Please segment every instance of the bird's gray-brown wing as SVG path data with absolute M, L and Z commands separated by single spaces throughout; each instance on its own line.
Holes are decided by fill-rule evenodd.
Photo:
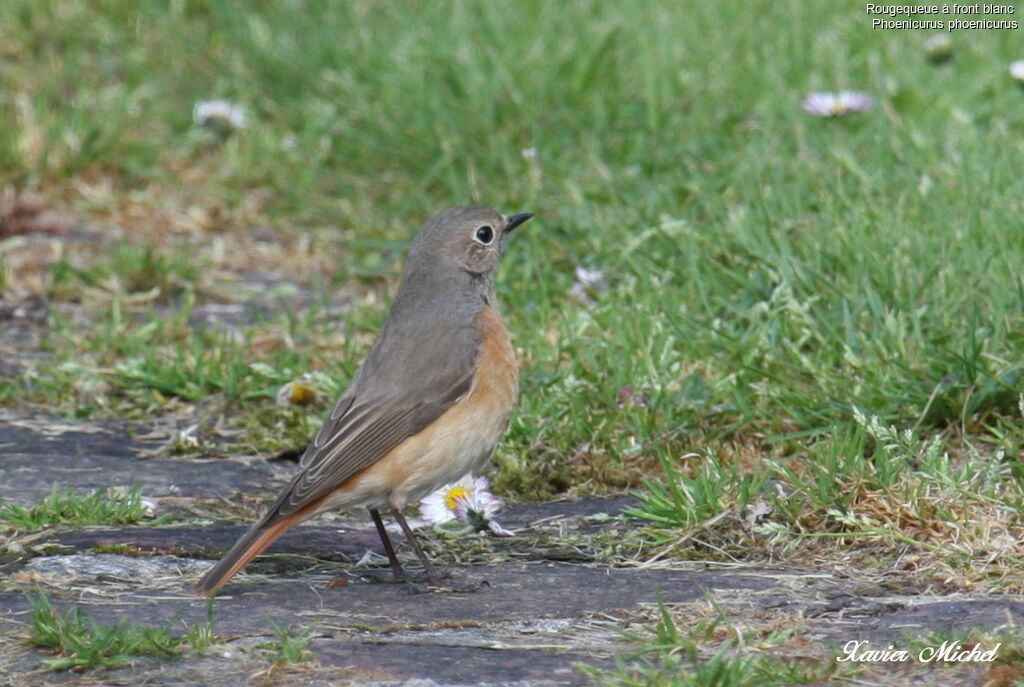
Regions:
M 302 457 L 299 472 L 271 509 L 264 522 L 281 520 L 330 494 L 349 479 L 374 464 L 402 442 L 425 428 L 468 393 L 472 385 L 481 341 L 473 325 L 445 329 L 439 324 L 420 329 L 416 338 L 385 330 L 354 379 Z

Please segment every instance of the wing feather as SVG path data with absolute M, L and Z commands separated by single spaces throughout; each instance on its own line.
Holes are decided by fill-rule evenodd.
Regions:
M 331 493 L 349 479 L 372 465 L 408 438 L 421 431 L 468 393 L 472 385 L 481 342 L 479 334 L 473 326 L 451 328 L 438 325 L 437 330 L 415 340 L 385 330 L 354 379 L 349 389 L 341 398 L 300 460 L 300 471 L 281 494 L 268 515 L 270 523 L 283 519 Z M 442 345 L 429 345 L 433 341 Z

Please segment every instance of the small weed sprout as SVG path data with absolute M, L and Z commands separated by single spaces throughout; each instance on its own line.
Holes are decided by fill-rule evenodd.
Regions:
M 214 623 L 214 598 L 210 597 L 206 603 L 204 621 L 190 629 L 185 638 L 195 653 L 200 653 L 214 644 L 217 640 Z
M 46 660 L 46 665 L 55 671 L 118 667 L 130 663 L 134 657 L 148 655 L 173 656 L 186 646 L 198 653 L 206 649 L 216 641 L 213 616 L 213 599 L 207 602 L 205 620 L 191 629 L 183 636 L 172 635 L 170 631 L 171 623 L 156 628 L 144 626 L 123 618 L 112 625 L 101 625 L 76 606 L 62 614 L 58 612 L 46 595 L 30 598 L 32 625 L 32 631 L 28 641 L 32 645 L 54 650 L 60 657 Z
M 111 626 L 101 625 L 88 616 L 79 608 L 73 608 L 63 614 L 59 613 L 44 594 L 31 600 L 32 614 L 32 633 L 28 641 L 32 645 L 55 650 L 61 657 L 44 661 L 53 670 L 83 669 L 99 667 L 110 668 L 129 663 L 134 656 L 147 655 L 173 655 L 184 640 L 170 634 L 169 625 L 158 628 L 145 627 L 124 619 Z
M 278 666 L 302 662 L 310 658 L 313 653 L 307 648 L 315 635 L 316 628 L 319 623 L 315 622 L 296 633 L 282 623 L 268 616 L 264 616 L 278 635 L 277 643 L 268 646 L 275 651 L 274 664 Z
M 131 487 L 126 489 L 113 487 L 97 489 L 87 493 L 77 493 L 70 487 L 61 488 L 54 484 L 50 493 L 34 506 L 26 507 L 15 504 L 0 504 L 0 523 L 15 529 L 35 531 L 54 525 L 134 524 L 149 516 L 149 507 L 142 498 L 140 487 Z

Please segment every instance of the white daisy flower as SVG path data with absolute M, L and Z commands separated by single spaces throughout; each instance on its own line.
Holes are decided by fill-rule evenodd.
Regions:
M 591 269 L 581 266 L 576 266 L 574 272 L 578 281 L 585 286 L 602 290 L 605 286 L 605 275 L 603 271 L 599 269 Z
M 954 53 L 953 42 L 948 33 L 940 33 L 932 36 L 924 41 L 923 46 L 927 58 L 933 63 L 940 64 L 952 59 Z
M 504 528 L 492 518 L 502 506 L 502 501 L 488 491 L 489 483 L 486 477 L 475 477 L 470 473 L 456 482 L 447 485 L 425 497 L 420 504 L 420 514 L 428 523 L 439 526 L 454 522 L 460 523 L 465 526 L 457 530 L 462 532 L 481 531 L 489 531 L 498 536 L 514 536 L 514 533 Z
M 604 271 L 597 269 L 591 269 L 578 265 L 575 270 L 576 281 L 573 285 L 569 294 L 572 299 L 587 306 L 593 305 L 597 296 L 607 288 Z
M 811 92 L 805 99 L 803 103 L 803 110 L 812 115 L 822 117 L 836 117 L 852 112 L 861 112 L 870 109 L 873 104 L 873 99 L 867 93 L 856 91 L 842 91 L 838 93 L 822 92 Z
M 245 128 L 248 122 L 245 108 L 241 105 L 235 104 L 225 100 L 214 100 L 204 101 L 196 101 L 193 110 L 193 119 L 196 124 L 213 132 L 223 137 L 230 135 L 234 130 Z
M 1023 85 L 1024 85 L 1024 60 L 1016 60 L 1009 65 L 1009 72 L 1012 78 Z

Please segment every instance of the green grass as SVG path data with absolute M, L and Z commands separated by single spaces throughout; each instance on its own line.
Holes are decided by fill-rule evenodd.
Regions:
M 37 505 L 28 507 L 12 504 L 0 504 L 0 525 L 20 530 L 35 531 L 57 525 L 96 525 L 135 524 L 147 517 L 147 506 L 143 503 L 139 487 L 130 487 L 126 489 L 102 488 L 85 493 L 77 492 L 70 487 L 60 487 L 55 484 L 48 495 L 44 496 Z
M 788 642 L 801 634 L 796 629 L 768 632 L 757 632 L 738 627 L 727 626 L 721 612 L 715 617 L 699 621 L 689 628 L 680 628 L 667 607 L 659 599 L 656 619 L 646 634 L 633 634 L 628 637 L 641 648 L 631 654 L 616 656 L 616 668 L 604 671 L 585 666 L 580 667 L 599 684 L 609 687 L 768 687 L 807 684 L 832 684 L 828 680 L 851 672 L 827 657 L 784 659 Z
M 266 620 L 270 623 L 277 636 L 277 642 L 266 646 L 273 651 L 274 658 L 273 662 L 275 666 L 281 666 L 289 664 L 304 662 L 312 657 L 312 652 L 307 648 L 315 635 L 318 622 L 314 622 L 299 630 L 290 629 L 278 621 L 266 615 Z
M 1024 497 L 1024 485 L 1014 474 L 1014 466 L 1002 451 L 984 452 L 970 445 L 955 452 L 938 434 L 924 441 L 910 429 L 900 430 L 855 411 L 856 429 L 810 446 L 805 463 L 767 459 L 744 471 L 709 454 L 677 462 L 663 461 L 664 479 L 649 480 L 637 495 L 641 503 L 626 514 L 648 522 L 647 540 L 658 548 L 657 559 L 669 555 L 693 558 L 729 556 L 749 560 L 778 560 L 807 565 L 824 556 L 841 556 L 866 570 L 910 552 L 929 562 L 916 571 L 918 578 L 968 586 L 979 583 L 991 591 L 1009 591 L 1018 587 L 1023 559 L 1014 544 Z M 872 445 L 867 454 L 859 447 Z
M 113 294 L 124 294 L 129 298 L 142 296 L 151 301 L 165 301 L 176 296 L 194 284 L 202 273 L 203 265 L 186 252 L 167 255 L 155 244 L 141 246 L 125 245 L 113 247 L 109 255 L 85 268 L 79 268 L 64 259 L 53 264 L 52 272 L 51 297 L 58 298 L 65 294 L 68 298 L 81 298 L 83 293 L 93 289 Z
M 765 502 L 776 509 L 752 552 L 807 536 L 870 533 L 844 542 L 909 537 L 908 513 L 927 531 L 986 503 L 1009 538 L 1018 538 L 1024 439 L 1018 400 L 1024 388 L 1023 176 L 1024 93 L 1007 75 L 1008 62 L 1022 57 L 1017 31 L 954 32 L 954 59 L 938 67 L 925 57 L 920 32 L 872 30 L 860 4 L 786 1 L 770 3 L 540 2 L 284 2 L 257 8 L 229 1 L 113 3 L 96 0 L 9 0 L 0 9 L 7 97 L 0 102 L 0 184 L 33 192 L 99 226 L 120 226 L 135 247 L 121 251 L 71 248 L 32 280 L 10 262 L 0 283 L 6 294 L 36 287 L 55 307 L 56 325 L 41 344 L 51 359 L 0 383 L 0 404 L 57 408 L 69 414 L 135 416 L 188 411 L 242 428 L 237 450 L 271 452 L 300 447 L 314 430 L 329 400 L 298 411 L 273 403 L 279 386 L 310 371 L 323 372 L 343 388 L 383 319 L 407 243 L 415 227 L 442 207 L 470 201 L 539 215 L 511 243 L 498 293 L 523 362 L 522 402 L 496 458 L 495 490 L 524 499 L 650 485 L 645 512 L 656 516 L 652 542 L 671 543 L 722 513 L 723 540 L 741 540 L 746 509 Z M 236 298 L 236 280 L 251 269 L 312 295 L 310 304 L 224 331 L 190 325 L 195 308 Z M 222 142 L 191 123 L 193 102 L 218 96 L 247 106 L 250 124 Z M 868 90 L 878 102 L 870 112 L 824 121 L 799 109 L 807 91 Z M 938 452 L 890 448 L 864 424 L 870 418 Z M 571 296 L 577 267 L 603 271 L 605 286 L 589 291 L 589 304 Z M 972 555 L 939 538 L 946 564 L 969 570 Z M 1010 587 L 1020 588 L 1019 551 L 1008 551 Z M 352 304 L 343 316 L 327 307 L 332 298 Z M 278 244 L 257 238 L 256 227 L 276 231 Z M 711 555 L 682 545 L 672 555 Z
M 981 652 L 997 648 L 994 661 L 984 671 L 986 679 L 995 680 L 999 674 L 1006 685 L 1017 684 L 1021 675 L 1022 649 L 1020 630 L 1011 624 L 994 631 L 933 631 L 923 634 L 908 633 L 889 641 L 866 640 L 861 651 L 891 649 L 907 651 L 908 661 L 892 663 L 836 661 L 846 654 L 846 643 L 821 643 L 809 641 L 815 630 L 803 617 L 784 619 L 734 609 L 729 613 L 710 600 L 705 611 L 693 603 L 674 609 L 658 600 L 656 608 L 640 632 L 624 633 L 633 650 L 615 655 L 615 667 L 603 671 L 590 666 L 577 666 L 597 683 L 609 687 L 763 687 L 809 684 L 961 684 L 977 664 L 918 658 L 935 656 L 945 642 L 956 653 L 977 646 Z
M 157 628 L 144 626 L 123 618 L 113 625 L 101 625 L 77 607 L 62 613 L 55 609 L 50 600 L 43 594 L 31 599 L 32 613 L 32 631 L 28 642 L 35 646 L 50 649 L 59 654 L 59 658 L 45 660 L 46 664 L 53 670 L 81 670 L 93 668 L 111 668 L 127 664 L 139 656 L 172 656 L 187 648 L 197 652 L 205 649 L 214 641 L 212 607 L 212 602 L 208 602 L 206 622 L 198 625 L 182 636 L 171 635 L 170 624 Z

